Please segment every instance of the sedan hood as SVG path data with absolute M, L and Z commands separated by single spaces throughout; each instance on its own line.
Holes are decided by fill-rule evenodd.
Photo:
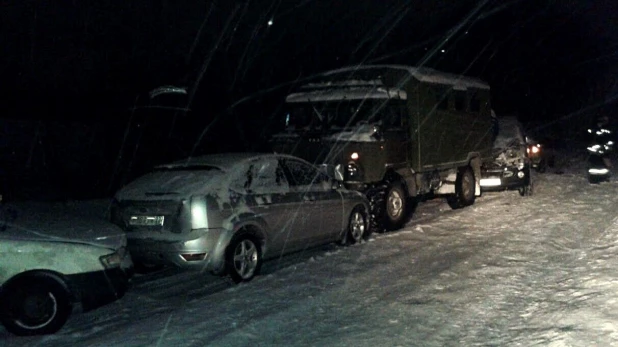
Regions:
M 126 235 L 120 228 L 101 218 L 81 216 L 62 204 L 30 202 L 25 203 L 0 204 L 0 241 L 4 239 L 30 241 L 44 241 L 88 244 L 104 248 L 115 249 L 126 246 Z

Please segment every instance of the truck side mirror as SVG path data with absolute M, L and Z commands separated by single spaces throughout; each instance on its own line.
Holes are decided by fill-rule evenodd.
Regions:
M 378 125 L 373 125 L 373 132 L 371 136 L 377 140 L 381 140 L 383 137 L 383 135 L 381 127 Z

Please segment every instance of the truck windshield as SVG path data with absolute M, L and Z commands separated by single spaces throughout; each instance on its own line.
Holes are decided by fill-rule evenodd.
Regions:
M 342 100 L 322 102 L 288 103 L 288 108 L 285 114 L 285 125 L 288 130 L 299 129 L 319 129 L 324 127 L 338 129 L 351 128 L 363 123 L 379 123 L 387 127 L 397 127 L 401 126 L 401 115 L 405 105 L 404 100 L 392 99 L 366 99 L 362 100 Z

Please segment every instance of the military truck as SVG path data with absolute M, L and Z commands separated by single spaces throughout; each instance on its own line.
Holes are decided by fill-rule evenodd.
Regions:
M 274 151 L 296 155 L 317 164 L 322 164 L 349 189 L 359 190 L 369 197 L 377 229 L 391 230 L 400 228 L 405 222 L 414 203 L 427 196 L 444 195 L 452 209 L 472 205 L 480 193 L 481 163 L 490 156 L 492 144 L 492 124 L 489 85 L 479 79 L 449 74 L 426 68 L 386 65 L 367 65 L 328 71 L 305 83 L 285 98 L 285 110 L 281 116 L 282 130 L 272 137 L 271 142 Z

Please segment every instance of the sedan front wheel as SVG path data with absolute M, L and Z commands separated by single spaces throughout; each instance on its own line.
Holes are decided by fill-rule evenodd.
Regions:
M 0 319 L 7 330 L 14 334 L 23 336 L 49 334 L 55 333 L 65 324 L 72 310 L 71 295 L 66 284 L 55 275 L 35 272 L 15 279 L 8 284 L 4 285 L 0 299 Z
M 352 212 L 349 218 L 348 225 L 346 230 L 340 243 L 344 245 L 350 245 L 354 244 L 359 243 L 363 240 L 367 240 L 370 236 L 371 232 L 368 222 L 367 214 L 365 208 L 361 206 L 357 206 Z

